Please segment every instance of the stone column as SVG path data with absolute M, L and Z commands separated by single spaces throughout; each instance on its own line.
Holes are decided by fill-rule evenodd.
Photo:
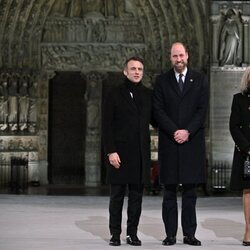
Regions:
M 218 15 L 211 17 L 212 27 L 212 32 L 213 36 L 212 45 L 213 50 L 212 53 L 212 65 L 217 66 L 218 64 L 218 52 L 219 46 L 218 48 L 219 40 L 219 24 L 220 16 Z
M 48 184 L 48 161 L 47 157 L 48 143 L 48 100 L 49 96 L 48 95 L 49 83 L 50 79 L 54 78 L 56 74 L 55 73 L 54 71 L 42 71 L 37 80 L 38 84 L 38 100 L 39 98 L 38 106 L 38 110 L 37 112 L 39 124 L 38 127 L 39 127 L 38 134 L 38 167 L 39 165 L 38 173 L 40 180 L 39 180 L 41 184 Z M 33 167 L 37 166 L 36 165 L 33 161 Z
M 102 115 L 101 113 L 102 91 L 102 80 L 104 79 L 105 75 L 101 73 L 95 72 L 89 72 L 85 74 L 86 80 L 86 91 L 85 95 L 86 109 L 86 123 L 85 156 L 85 186 L 90 187 L 100 186 L 101 176 L 101 119 Z
M 239 86 L 241 78 L 245 68 L 232 66 L 230 67 L 214 67 L 216 66 L 210 68 L 210 95 L 209 134 L 210 141 L 209 156 L 209 167 L 208 171 L 209 175 L 208 183 L 211 188 L 214 181 L 214 177 L 211 176 L 213 173 L 211 169 L 217 165 L 225 167 L 223 174 L 216 178 L 220 178 L 219 180 L 227 187 L 229 186 L 230 174 L 232 162 L 234 147 L 234 143 L 230 134 L 229 127 L 229 119 L 231 111 L 231 107 L 233 96 L 235 93 L 239 92 Z
M 244 36 L 243 45 L 243 52 L 244 50 L 242 61 L 243 66 L 244 66 L 248 65 L 250 61 L 249 44 L 249 27 L 250 29 L 249 25 L 250 17 L 248 16 L 242 16 L 243 24 L 243 38 Z

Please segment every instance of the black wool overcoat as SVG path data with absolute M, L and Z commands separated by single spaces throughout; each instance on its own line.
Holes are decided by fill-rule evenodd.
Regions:
M 121 161 L 121 165 L 118 170 L 108 163 L 107 182 L 111 184 L 137 184 L 141 183 L 148 184 L 150 181 L 150 135 L 149 126 L 152 116 L 151 107 L 152 91 L 141 84 L 137 87 L 137 91 L 133 94 L 136 101 L 132 98 L 125 82 L 122 85 L 114 87 L 107 96 L 104 104 L 103 127 L 103 138 L 105 155 L 107 156 L 109 153 L 116 152 L 119 154 Z
M 208 103 L 208 86 L 206 78 L 204 75 L 195 71 L 188 69 L 185 79 L 183 92 L 180 91 L 173 69 L 157 77 L 153 97 L 153 110 L 154 116 L 158 125 L 159 133 L 159 147 L 158 151 L 160 171 L 160 180 L 162 184 L 197 184 L 205 182 L 206 165 L 205 152 L 205 140 L 204 125 Z M 174 132 L 179 129 L 185 129 L 189 131 L 189 141 L 179 145 L 174 139 Z
M 244 94 L 238 93 L 233 96 L 233 99 L 229 124 L 230 131 L 235 144 L 231 176 L 230 186 L 232 190 L 236 191 L 240 191 L 247 188 L 250 188 L 250 179 L 243 179 L 243 163 L 246 157 L 247 152 L 250 150 L 250 92 Z

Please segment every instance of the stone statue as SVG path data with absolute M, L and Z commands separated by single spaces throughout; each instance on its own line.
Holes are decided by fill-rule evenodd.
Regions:
M 11 130 L 13 131 L 17 130 L 17 115 L 18 109 L 17 92 L 17 78 L 15 77 L 13 77 L 9 83 L 8 94 L 8 99 L 9 111 L 8 122 Z
M 237 65 L 239 64 L 238 51 L 240 39 L 239 28 L 235 18 L 236 15 L 233 9 L 229 9 L 226 14 L 225 18 L 226 18 L 221 30 L 220 37 L 219 58 L 219 64 L 220 66 L 229 65 Z
M 28 94 L 28 84 L 26 80 L 23 83 L 22 81 L 19 91 L 19 126 L 22 131 L 27 128 L 28 114 L 29 105 Z
M 37 121 L 37 87 L 38 86 L 37 82 L 33 82 L 33 83 L 29 88 L 29 109 L 28 113 L 29 131 L 31 132 L 35 132 L 35 129 Z
M 100 92 L 98 88 L 98 83 L 92 80 L 87 84 L 86 94 L 85 92 L 85 98 L 87 106 L 87 130 L 92 134 L 94 134 L 99 126 L 100 122 L 100 107 L 99 103 L 100 97 Z
M 5 130 L 7 129 L 8 125 L 8 120 L 7 122 L 8 116 L 8 100 L 7 85 L 7 81 L 5 81 L 1 83 L 0 88 L 0 130 L 4 131 Z

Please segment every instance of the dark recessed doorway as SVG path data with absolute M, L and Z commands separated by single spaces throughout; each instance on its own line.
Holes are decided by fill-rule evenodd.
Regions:
M 79 72 L 57 72 L 55 77 L 49 82 L 49 126 L 48 161 L 48 172 L 49 182 L 52 184 L 84 184 L 84 164 L 86 119 L 86 107 L 84 99 L 84 95 L 86 87 L 86 83 Z

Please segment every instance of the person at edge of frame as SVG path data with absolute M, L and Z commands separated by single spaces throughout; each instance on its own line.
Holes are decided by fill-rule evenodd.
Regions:
M 239 191 L 243 192 L 243 206 L 245 221 L 245 230 L 242 244 L 245 246 L 250 246 L 250 177 L 244 176 L 244 162 L 246 158 L 250 156 L 250 132 L 249 128 L 250 120 L 250 114 L 249 110 L 250 104 L 250 67 L 247 67 L 242 76 L 240 86 L 240 93 L 233 94 L 233 98 L 229 123 L 229 127 L 231 135 L 235 144 L 233 159 L 230 182 L 230 191 Z

